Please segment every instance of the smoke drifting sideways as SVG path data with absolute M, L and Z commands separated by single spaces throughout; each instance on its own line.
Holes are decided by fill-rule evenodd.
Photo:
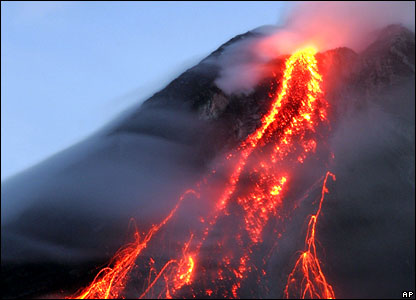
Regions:
M 221 75 L 216 81 L 216 85 L 227 94 L 249 94 L 258 83 L 273 72 L 267 63 L 279 57 L 290 54 L 302 47 L 311 46 L 322 52 L 339 47 L 347 47 L 357 52 L 364 50 L 373 40 L 377 35 L 377 31 L 391 24 L 400 24 L 415 32 L 415 3 L 411 1 L 390 1 L 318 2 L 307 1 L 294 5 L 285 25 L 277 27 L 269 26 L 261 27 L 253 31 L 254 36 L 237 42 L 226 49 L 217 62 L 222 69 Z
M 198 180 L 203 169 L 198 157 L 198 149 L 205 127 L 196 117 L 184 111 L 155 108 L 147 108 L 136 120 L 128 119 L 122 125 L 115 123 L 87 139 L 57 154 L 43 162 L 3 182 L 1 192 L 2 224 L 1 265 L 35 263 L 77 264 L 88 261 L 100 261 L 104 263 L 114 254 L 117 249 L 133 237 L 130 220 L 134 219 L 139 232 L 147 231 L 151 225 L 163 219 L 176 204 L 181 193 L 193 185 Z

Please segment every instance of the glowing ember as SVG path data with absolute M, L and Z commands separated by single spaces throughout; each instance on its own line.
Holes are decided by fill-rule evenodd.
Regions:
M 192 296 L 232 297 L 237 298 L 246 279 L 250 276 L 255 276 L 256 280 L 267 274 L 264 269 L 265 257 L 260 263 L 252 256 L 263 242 L 263 236 L 271 219 L 276 223 L 273 230 L 280 237 L 284 230 L 282 222 L 295 207 L 294 203 L 285 203 L 284 196 L 288 190 L 291 179 L 291 172 L 305 162 L 310 154 L 315 152 L 318 144 L 316 132 L 318 126 L 326 124 L 326 111 L 328 104 L 324 99 L 320 84 L 322 78 L 318 71 L 314 48 L 307 48 L 296 52 L 287 59 L 279 92 L 276 96 L 272 96 L 271 106 L 267 114 L 261 119 L 261 126 L 246 138 L 237 149 L 226 156 L 224 165 L 231 166 L 225 187 L 215 203 L 215 209 L 209 214 L 198 218 L 200 225 L 181 246 L 182 253 L 163 263 L 158 272 L 155 260 L 151 258 L 142 292 L 139 298 L 167 298 L 178 297 L 180 292 L 185 289 Z M 117 253 L 110 266 L 101 270 L 89 287 L 77 294 L 76 298 L 114 298 L 123 297 L 131 273 L 139 257 L 154 237 L 169 221 L 176 213 L 186 196 L 194 191 L 186 191 L 169 215 L 160 223 L 153 226 L 142 239 L 137 232 L 135 242 L 125 247 Z M 307 274 L 307 286 L 304 294 L 323 297 L 334 296 L 332 289 L 325 281 L 325 289 L 319 285 L 325 279 L 319 266 L 314 245 L 315 225 L 321 208 L 322 197 L 318 212 L 311 220 L 310 225 L 312 232 L 308 231 L 307 248 L 291 275 L 291 280 L 297 276 L 297 266 L 301 264 L 315 271 L 317 267 L 319 277 Z M 216 242 L 214 246 L 205 244 L 209 235 L 213 235 Z M 287 285 L 285 295 L 289 296 L 292 290 L 292 285 Z M 229 224 L 226 230 L 217 229 L 224 223 Z M 209 187 L 208 177 L 202 181 Z M 209 176 L 216 176 L 217 172 L 213 170 Z M 164 243 L 158 239 L 155 243 Z M 202 252 L 210 254 L 202 256 Z

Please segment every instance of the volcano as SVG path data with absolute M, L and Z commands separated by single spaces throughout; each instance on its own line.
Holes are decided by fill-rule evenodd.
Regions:
M 404 291 L 414 291 L 415 260 L 414 207 L 414 158 L 415 34 L 401 25 L 390 25 L 376 33 L 368 47 L 359 53 L 345 47 L 322 52 L 317 49 L 306 47 L 267 62 L 266 73 L 252 90 L 230 94 L 217 83 L 223 72 L 222 59 L 245 41 L 261 40 L 266 33 L 254 30 L 233 38 L 136 108 L 130 110 L 93 136 L 16 176 L 2 183 L 2 276 L 5 298 L 34 297 L 108 298 L 399 298 Z

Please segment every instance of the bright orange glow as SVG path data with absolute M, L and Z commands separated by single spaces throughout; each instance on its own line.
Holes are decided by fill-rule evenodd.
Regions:
M 322 78 L 318 71 L 315 55 L 316 50 L 309 47 L 296 52 L 287 59 L 279 91 L 276 95 L 271 95 L 270 110 L 262 117 L 260 126 L 243 141 L 238 148 L 226 155 L 224 164 L 230 167 L 225 185 L 215 202 L 214 210 L 199 218 L 200 227 L 191 233 L 187 241 L 180 244 L 181 252 L 172 255 L 171 259 L 162 261 L 159 265 L 151 257 L 146 283 L 138 298 L 175 298 L 184 288 L 196 298 L 197 293 L 193 289 L 193 283 L 201 278 L 206 284 L 203 292 L 204 296 L 237 298 L 244 282 L 252 272 L 265 276 L 266 272 L 262 265 L 256 265 L 252 255 L 261 244 L 268 224 L 272 221 L 277 222 L 286 218 L 288 212 L 295 209 L 293 204 L 284 202 L 284 197 L 289 188 L 292 169 L 306 163 L 309 156 L 315 152 L 318 144 L 316 133 L 317 127 L 326 122 L 327 106 L 320 85 Z M 190 189 L 183 194 L 177 204 L 170 213 L 161 223 L 154 225 L 142 239 L 137 232 L 135 242 L 125 247 L 117 253 L 109 267 L 102 269 L 91 284 L 77 295 L 76 298 L 122 298 L 130 274 L 139 257 L 155 235 L 165 227 L 182 204 L 188 194 L 198 194 Z M 230 222 L 226 229 L 220 230 L 219 237 L 214 246 L 210 245 L 211 257 L 200 257 L 208 236 L 213 233 L 219 221 L 227 221 L 228 216 L 232 216 L 236 222 Z M 310 226 L 312 231 L 307 238 L 308 243 L 313 240 L 309 246 L 312 251 L 306 251 L 301 257 L 305 260 L 311 255 L 312 262 L 317 262 L 314 244 L 315 224 L 321 208 L 321 203 L 318 212 L 311 220 Z M 310 280 L 307 291 L 312 290 L 322 297 L 329 295 L 326 290 L 313 286 L 317 282 Z M 209 185 L 209 176 L 215 177 L 217 173 L 215 169 L 201 182 L 205 185 Z M 217 287 L 224 282 L 230 282 L 228 291 Z M 279 227 L 275 231 L 278 237 L 282 235 L 283 229 Z M 213 276 L 205 265 L 216 268 Z M 324 277 L 318 263 L 320 279 Z M 264 265 L 268 259 L 263 258 Z

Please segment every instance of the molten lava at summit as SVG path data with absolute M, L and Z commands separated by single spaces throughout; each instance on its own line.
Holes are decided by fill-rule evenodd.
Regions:
M 324 93 L 321 87 L 322 78 L 318 69 L 315 49 L 309 47 L 298 51 L 287 58 L 277 93 L 271 97 L 269 111 L 261 118 L 261 125 L 224 158 L 219 165 L 192 190 L 186 191 L 166 218 L 143 234 L 136 231 L 135 240 L 118 251 L 108 266 L 101 270 L 90 285 L 72 296 L 79 299 L 136 297 L 143 298 L 188 298 L 192 297 L 239 298 L 242 292 L 252 282 L 260 283 L 266 277 L 270 255 L 281 236 L 285 234 L 285 225 L 300 204 L 288 198 L 295 184 L 295 173 L 302 172 L 302 167 L 323 147 L 321 143 L 322 133 L 328 131 L 329 123 L 327 117 L 328 104 L 324 98 Z M 317 212 L 310 218 L 304 249 L 288 278 L 287 288 L 283 292 L 285 297 L 335 298 L 334 292 L 324 275 L 315 245 L 316 223 L 322 207 L 328 176 L 336 177 L 328 172 L 323 182 L 322 193 Z M 172 221 L 190 200 L 199 201 L 208 196 L 212 209 L 195 217 L 198 223 L 183 239 L 177 247 L 169 248 L 162 236 L 163 232 L 174 232 L 181 230 Z M 219 174 L 227 175 L 219 194 L 212 197 L 209 186 L 218 180 Z M 160 257 L 153 251 L 168 248 L 167 255 Z M 272 235 L 276 238 L 272 246 L 265 238 Z

